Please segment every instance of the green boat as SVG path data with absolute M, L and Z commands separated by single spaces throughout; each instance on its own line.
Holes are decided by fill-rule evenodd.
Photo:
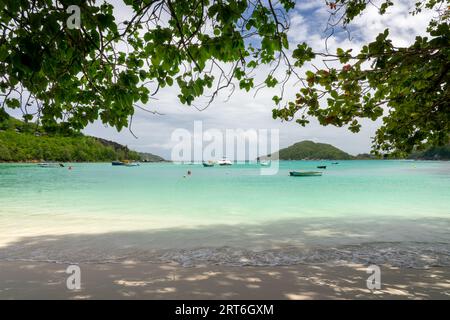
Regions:
M 115 166 L 125 166 L 130 167 L 139 166 L 139 163 L 135 162 L 123 161 L 112 161 L 112 165 Z
M 214 163 L 207 163 L 203 162 L 203 166 L 206 167 L 214 167 Z
M 290 174 L 290 176 L 321 176 L 322 174 L 322 172 L 310 171 L 301 171 L 303 172 L 297 171 L 291 171 Z

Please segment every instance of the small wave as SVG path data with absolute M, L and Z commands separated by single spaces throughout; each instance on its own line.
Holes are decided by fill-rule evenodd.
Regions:
M 384 244 L 348 246 L 333 248 L 319 248 L 301 249 L 293 247 L 274 250 L 255 251 L 247 250 L 237 250 L 233 248 L 203 248 L 187 250 L 171 250 L 160 257 L 160 261 L 173 261 L 185 266 L 195 266 L 201 264 L 210 264 L 240 266 L 270 266 L 304 264 L 346 264 L 350 263 L 365 264 L 390 265 L 395 267 L 424 268 L 435 266 L 450 266 L 450 248 L 449 244 L 430 245 L 418 244 L 398 247 Z
M 0 260 L 15 261 L 37 261 L 59 263 L 121 263 L 125 261 L 162 263 L 173 262 L 185 267 L 191 267 L 202 265 L 249 266 L 277 266 L 303 264 L 323 264 L 334 265 L 354 263 L 368 265 L 368 264 L 385 265 L 404 268 L 425 268 L 439 266 L 450 266 L 450 244 L 446 243 L 371 243 L 369 244 L 351 245 L 335 247 L 319 247 L 303 248 L 292 246 L 277 249 L 265 250 L 253 250 L 231 247 L 207 247 L 187 249 L 150 250 L 107 251 L 96 249 L 85 250 L 78 252 L 68 252 L 64 250 L 57 250 L 47 251 L 43 249 L 38 252 L 27 252 L 22 250 L 5 252 L 0 252 Z

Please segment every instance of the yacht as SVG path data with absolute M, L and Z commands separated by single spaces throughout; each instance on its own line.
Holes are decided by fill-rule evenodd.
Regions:
M 231 165 L 232 165 L 232 162 L 231 161 L 226 159 L 226 157 L 223 157 L 222 159 L 217 162 L 220 166 Z

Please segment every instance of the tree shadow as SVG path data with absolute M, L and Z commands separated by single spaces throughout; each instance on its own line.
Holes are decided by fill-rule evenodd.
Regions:
M 81 264 L 81 290 L 70 291 L 66 286 L 67 275 L 65 271 L 68 265 L 37 262 L 1 262 L 0 299 L 203 299 L 351 299 L 450 299 L 449 268 L 434 268 L 426 270 L 406 269 L 394 269 L 382 266 L 382 286 L 380 290 L 369 290 L 366 286 L 366 267 L 356 265 L 340 266 L 303 265 L 270 267 L 244 267 L 202 266 L 187 268 L 172 264 L 139 263 L 133 264 Z

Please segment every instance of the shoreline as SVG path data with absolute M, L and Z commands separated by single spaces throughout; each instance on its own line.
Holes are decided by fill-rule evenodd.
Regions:
M 20 161 L 6 161 L 0 160 L 0 164 L 36 164 L 44 162 L 57 163 L 66 163 L 87 164 L 109 164 L 114 160 L 108 161 L 70 161 L 50 160 L 40 160 Z M 145 163 L 170 163 L 173 161 L 166 160 L 164 161 L 138 161 L 136 162 Z
M 337 159 L 288 159 L 280 159 L 276 161 L 284 161 L 288 162 L 297 161 L 311 162 L 326 161 L 335 161 L 333 160 L 342 161 L 403 161 L 418 162 L 422 161 L 427 162 L 450 162 L 450 159 L 421 159 L 399 158 L 393 159 L 347 159 L 343 160 Z M 43 162 L 55 162 L 68 163 L 93 164 L 106 163 L 110 163 L 114 160 L 108 161 L 72 161 L 50 160 L 39 160 L 17 161 L 8 161 L 0 160 L 0 164 L 35 164 Z M 177 163 L 171 160 L 157 161 L 142 161 L 136 160 L 137 162 L 144 163 Z M 203 161 L 199 161 L 195 162 L 187 162 L 183 164 L 202 164 Z M 255 160 L 249 163 L 259 163 Z M 248 163 L 243 161 L 242 163 Z
M 81 278 L 81 290 L 67 290 L 66 281 L 70 274 L 65 273 L 69 264 L 23 261 L 0 261 L 0 299 L 188 299 L 283 299 L 297 300 L 302 299 L 450 299 L 450 267 L 435 267 L 428 269 L 412 269 L 381 266 L 381 289 L 372 291 L 367 288 L 367 266 L 359 265 L 336 266 L 316 265 L 306 265 L 263 267 L 246 266 L 234 267 L 212 265 L 193 267 L 183 267 L 174 263 L 135 263 L 130 261 L 118 264 L 80 264 Z

